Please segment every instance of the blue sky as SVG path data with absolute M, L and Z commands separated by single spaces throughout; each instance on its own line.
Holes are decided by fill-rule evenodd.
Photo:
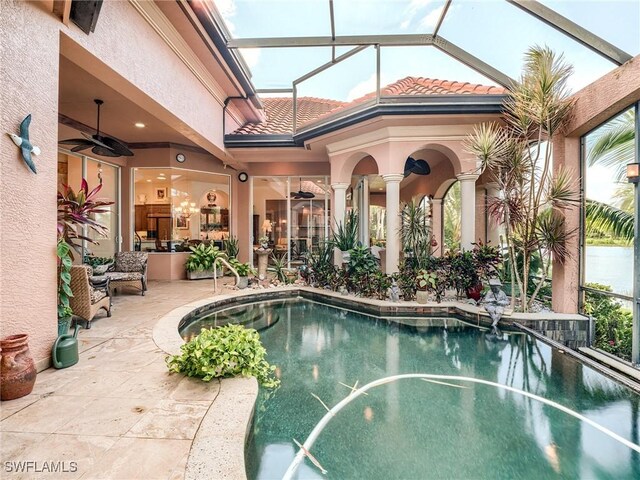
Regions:
M 454 0 L 439 34 L 512 77 L 518 77 L 523 52 L 532 44 L 546 44 L 558 52 L 562 52 L 576 70 L 570 86 L 576 90 L 591 82 L 614 67 L 611 63 L 529 15 L 501 0 Z M 330 35 L 328 0 L 214 0 L 235 38 Z M 444 4 L 444 0 L 334 0 L 337 35 L 420 33 L 431 33 Z M 615 1 L 543 0 L 543 3 L 633 55 L 640 53 L 640 0 Z M 488 84 L 493 82 L 431 47 L 386 47 L 381 52 L 381 81 L 383 85 L 410 75 Z M 290 87 L 292 80 L 331 59 L 331 48 L 250 49 L 241 51 L 251 69 L 253 81 L 257 88 L 275 88 Z M 303 83 L 300 87 L 301 95 L 350 100 L 373 89 L 375 85 L 375 55 L 371 47 L 346 61 Z

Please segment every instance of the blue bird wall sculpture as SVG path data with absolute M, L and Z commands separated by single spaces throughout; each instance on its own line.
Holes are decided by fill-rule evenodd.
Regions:
M 31 113 L 20 123 L 20 136 L 13 133 L 8 133 L 13 142 L 21 149 L 22 158 L 28 167 L 33 173 L 37 173 L 36 167 L 32 159 L 32 154 L 39 155 L 41 151 L 40 148 L 32 144 L 29 139 L 29 127 L 31 120 Z

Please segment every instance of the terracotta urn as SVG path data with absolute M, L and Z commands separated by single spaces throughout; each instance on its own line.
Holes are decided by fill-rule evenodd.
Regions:
M 33 389 L 36 379 L 37 374 L 34 361 L 29 350 L 27 334 L 19 334 L 6 337 L 0 341 L 1 358 L 0 379 L 0 399 L 4 401 L 19 398 L 28 395 Z

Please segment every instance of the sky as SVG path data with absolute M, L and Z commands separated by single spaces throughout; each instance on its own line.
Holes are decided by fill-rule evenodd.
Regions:
M 453 0 L 439 35 L 514 78 L 518 78 L 524 51 L 533 44 L 545 44 L 562 53 L 575 70 L 569 86 L 576 91 L 615 67 L 612 63 L 517 8 L 501 0 Z M 329 0 L 213 0 L 224 18 L 234 38 L 310 36 L 330 36 Z M 443 8 L 444 0 L 334 0 L 336 35 L 431 33 Z M 640 54 L 640 0 L 542 0 L 544 4 L 633 55 Z M 432 47 L 387 47 L 381 49 L 381 84 L 385 85 L 410 75 L 491 85 L 495 83 Z M 292 81 L 331 59 L 331 49 L 326 47 L 305 48 L 243 49 L 242 54 L 250 68 L 255 88 L 290 88 Z M 372 46 L 299 85 L 300 95 L 349 101 L 375 89 L 375 52 Z M 349 47 L 338 49 L 338 54 L 347 51 Z

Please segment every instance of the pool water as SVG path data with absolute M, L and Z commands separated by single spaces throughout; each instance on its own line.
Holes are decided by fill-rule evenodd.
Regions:
M 421 373 L 470 376 L 512 386 L 561 403 L 637 444 L 640 427 L 638 395 L 536 339 L 520 333 L 497 336 L 453 319 L 433 319 L 424 327 L 409 327 L 300 299 L 240 307 L 241 316 L 255 318 L 256 311 L 276 322 L 261 332 L 262 340 L 283 384 L 276 391 L 260 390 L 246 452 L 247 472 L 249 479 L 280 479 L 298 451 L 293 439 L 302 443 L 327 411 L 312 393 L 331 408 L 349 394 L 349 388 L 341 384 L 361 386 L 376 379 L 402 373 Z M 637 453 L 574 417 L 521 395 L 485 385 L 448 381 L 467 388 L 460 388 L 413 379 L 374 388 L 351 403 L 331 420 L 310 451 L 328 473 L 324 476 L 307 458 L 299 468 L 297 478 L 370 479 L 474 478 L 565 478 L 640 479 L 640 459 Z

